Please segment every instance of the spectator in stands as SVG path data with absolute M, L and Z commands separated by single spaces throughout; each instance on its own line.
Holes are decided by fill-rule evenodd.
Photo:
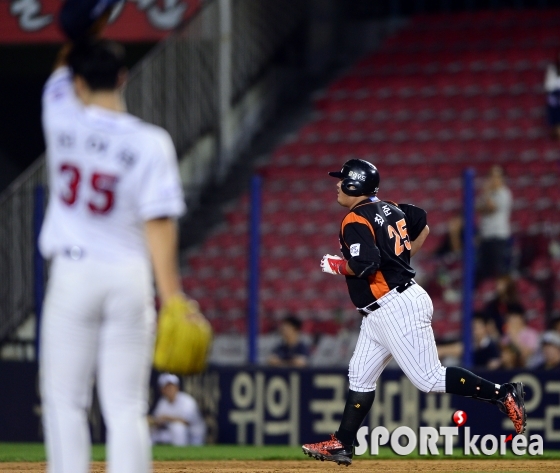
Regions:
M 549 125 L 551 129 L 551 136 L 555 139 L 560 139 L 560 51 L 557 51 L 555 62 L 548 65 L 545 76 L 544 87 L 547 94 L 547 116 Z
M 537 369 L 552 370 L 560 370 L 560 333 L 553 331 L 548 331 L 543 334 L 541 342 L 542 348 L 542 354 L 544 359 L 543 363 L 536 367 Z
M 435 252 L 436 256 L 445 258 L 449 255 L 458 255 L 462 249 L 462 240 L 463 220 L 460 215 L 455 215 L 448 221 L 447 228 L 447 232 L 439 246 Z
M 293 315 L 289 315 L 283 319 L 280 325 L 279 330 L 283 341 L 275 348 L 268 360 L 269 365 L 273 366 L 294 367 L 303 367 L 308 364 L 309 354 L 309 349 L 301 337 L 301 331 L 302 323 L 300 319 Z
M 516 345 L 511 343 L 501 346 L 501 368 L 506 369 L 518 369 L 523 367 L 523 363 L 522 359 L 521 354 Z
M 488 325 L 488 321 L 483 314 L 478 313 L 474 315 L 472 324 L 473 336 L 473 345 L 474 349 L 473 356 L 473 366 L 480 368 L 495 369 L 499 368 L 501 363 L 500 356 L 500 350 L 498 345 L 495 340 L 492 339 Z
M 499 345 L 489 336 L 488 322 L 483 313 L 478 313 L 474 315 L 472 322 L 472 332 L 473 354 L 472 360 L 474 368 L 496 369 L 500 367 L 501 363 Z M 464 347 L 462 342 L 454 342 L 445 344 L 438 344 L 438 355 L 442 362 L 446 366 L 454 366 L 458 364 L 463 355 L 463 351 Z
M 462 341 L 455 341 L 453 342 L 449 342 L 437 343 L 438 358 L 439 358 L 443 366 L 460 366 L 462 355 L 463 357 L 464 346 Z
M 169 444 L 176 446 L 197 445 L 204 445 L 206 430 L 206 426 L 195 399 L 191 395 L 180 391 L 178 377 L 168 373 L 159 375 L 158 382 L 162 396 L 157 403 L 152 416 L 148 418 L 151 428 L 152 443 Z
M 477 268 L 477 283 L 488 277 L 498 277 L 508 274 L 511 257 L 511 238 L 510 217 L 513 201 L 511 192 L 505 183 L 503 169 L 499 166 L 492 166 L 484 186 L 484 191 L 477 208 L 480 214 L 479 227 L 479 242 Z
M 550 330 L 554 331 L 560 334 L 560 315 L 555 315 L 550 321 Z
M 537 331 L 526 325 L 523 312 L 512 312 L 507 314 L 504 326 L 504 335 L 502 341 L 503 345 L 514 345 L 520 353 L 521 361 L 523 366 L 527 366 L 531 364 L 531 359 L 539 347 L 539 335 Z
M 496 295 L 488 302 L 484 308 L 484 312 L 487 319 L 490 324 L 494 324 L 495 328 L 493 330 L 489 326 L 491 338 L 499 339 L 503 333 L 503 327 L 505 320 L 507 314 L 513 312 L 524 313 L 524 308 L 519 300 L 517 288 L 514 280 L 509 276 L 502 276 L 496 280 Z

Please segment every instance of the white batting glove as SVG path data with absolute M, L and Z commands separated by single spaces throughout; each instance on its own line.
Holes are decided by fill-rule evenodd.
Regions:
M 335 275 L 342 274 L 346 274 L 346 260 L 338 256 L 328 254 L 324 255 L 321 261 L 321 267 L 322 271 L 326 273 Z

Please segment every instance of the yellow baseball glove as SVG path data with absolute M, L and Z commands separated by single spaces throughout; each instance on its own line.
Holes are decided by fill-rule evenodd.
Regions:
M 160 310 L 154 358 L 154 366 L 156 370 L 180 374 L 196 374 L 201 372 L 205 369 L 212 338 L 212 330 L 208 321 L 201 313 L 197 302 L 182 295 L 178 295 L 169 299 Z

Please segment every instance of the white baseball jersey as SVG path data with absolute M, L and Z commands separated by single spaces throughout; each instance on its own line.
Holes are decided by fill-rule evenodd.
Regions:
M 157 432 L 153 437 L 156 442 L 166 443 L 181 444 L 200 445 L 204 444 L 206 430 L 206 426 L 203 419 L 195 399 L 187 393 L 182 392 L 178 392 L 173 403 L 163 396 L 159 400 L 154 410 L 153 416 L 157 418 L 163 416 L 178 418 L 187 422 L 187 425 L 182 424 L 186 435 L 181 435 L 183 442 L 175 442 L 172 435 L 164 436 Z
M 47 148 L 47 160 L 50 188 L 50 198 L 45 220 L 40 237 L 40 249 L 44 257 L 49 258 L 57 254 L 70 252 L 75 257 L 88 256 L 96 259 L 116 262 L 131 258 L 148 257 L 143 227 L 144 221 L 159 217 L 178 217 L 185 209 L 174 146 L 168 133 L 160 128 L 146 123 L 130 114 L 115 112 L 95 106 L 83 106 L 75 96 L 69 68 L 59 68 L 47 81 L 43 95 L 43 124 Z

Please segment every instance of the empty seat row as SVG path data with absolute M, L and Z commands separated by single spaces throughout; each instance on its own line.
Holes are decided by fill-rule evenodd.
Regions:
M 462 96 L 447 97 L 441 96 L 408 98 L 398 97 L 387 99 L 376 97 L 359 98 L 349 97 L 342 99 L 329 98 L 324 96 L 317 98 L 315 104 L 319 112 L 328 113 L 347 112 L 360 113 L 366 120 L 368 116 L 375 120 L 381 121 L 397 118 L 397 114 L 405 112 L 416 114 L 422 113 L 427 116 L 431 114 L 439 114 L 438 118 L 445 121 L 453 121 L 459 118 L 460 114 L 470 110 L 480 113 L 492 113 L 499 111 L 519 115 L 521 110 L 526 114 L 536 107 L 543 109 L 546 103 L 544 95 L 523 94 L 516 96 L 496 96 L 482 95 L 470 97 Z
M 496 107 L 480 109 L 472 107 L 458 110 L 449 107 L 433 110 L 427 107 L 399 108 L 367 110 L 357 104 L 356 108 L 335 107 L 319 111 L 313 115 L 319 120 L 328 120 L 334 122 L 351 121 L 358 127 L 361 123 L 371 121 L 380 123 L 393 121 L 405 126 L 410 122 L 449 121 L 460 121 L 464 122 L 479 121 L 500 121 L 515 122 L 519 120 L 531 120 L 538 124 L 544 124 L 546 110 L 543 105 L 544 100 L 539 100 L 535 106 L 530 106 L 529 110 L 518 107 L 515 100 L 509 99 L 507 103 L 507 108 Z
M 443 127 L 436 131 L 425 130 L 410 132 L 405 129 L 392 132 L 385 132 L 381 130 L 369 133 L 358 130 L 345 134 L 339 131 L 335 131 L 324 136 L 317 133 L 301 135 L 302 140 L 310 143 L 322 141 L 331 142 L 366 142 L 377 143 L 388 141 L 396 143 L 409 142 L 424 142 L 436 140 L 444 142 L 457 141 L 485 140 L 510 140 L 529 139 L 534 140 L 546 137 L 546 130 L 542 127 L 535 127 L 528 129 L 524 129 L 514 126 L 503 129 L 487 126 L 479 131 L 470 127 L 462 126 L 458 129 Z
M 462 12 L 418 15 L 413 18 L 410 30 L 415 32 L 439 30 L 445 31 L 454 30 L 462 31 L 469 40 L 475 39 L 478 33 L 489 29 L 504 30 L 510 30 L 517 27 L 523 29 L 528 35 L 532 31 L 550 27 L 560 27 L 560 20 L 557 14 L 557 10 L 541 8 L 542 9 L 525 9 L 521 10 L 511 9 L 484 9 L 475 11 L 467 10 Z
M 349 75 L 338 80 L 328 87 L 328 91 L 332 93 L 342 91 L 374 94 L 378 91 L 384 94 L 390 93 L 392 89 L 396 95 L 400 89 L 411 89 L 421 94 L 426 88 L 428 93 L 432 93 L 431 88 L 441 89 L 451 86 L 465 89 L 474 86 L 480 86 L 483 90 L 498 86 L 508 89 L 515 87 L 522 87 L 528 90 L 537 86 L 542 86 L 544 79 L 540 70 L 514 71 L 506 70 L 494 72 L 482 72 L 440 73 L 433 76 L 429 75 L 418 75 L 411 77 L 403 76 L 388 77 Z
M 395 121 L 378 122 L 365 120 L 357 122 L 352 120 L 322 120 L 311 122 L 299 130 L 298 137 L 303 140 L 308 137 L 319 138 L 334 134 L 352 135 L 353 134 L 392 133 L 404 131 L 411 133 L 427 132 L 436 133 L 445 129 L 451 129 L 457 132 L 470 129 L 479 133 L 483 133 L 487 130 L 492 129 L 502 132 L 515 128 L 526 131 L 535 128 L 543 128 L 545 124 L 542 118 L 520 117 L 515 120 L 458 120 L 447 122 L 437 120 L 421 121 L 412 120 L 406 123 Z
M 388 38 L 383 44 L 383 48 L 395 51 L 402 49 L 414 48 L 416 50 L 460 49 L 466 47 L 474 49 L 493 49 L 508 48 L 549 47 L 558 43 L 558 25 L 543 25 L 538 28 L 529 28 L 521 26 L 506 28 L 491 28 L 478 31 L 475 39 L 467 42 L 464 40 L 465 32 L 460 29 L 443 30 L 439 29 L 420 31 L 410 29 L 399 34 Z
M 413 203 L 427 210 L 431 233 L 419 256 L 425 275 L 438 273 L 443 260 L 429 257 L 444 241 L 450 219 L 463 211 L 463 171 L 468 167 L 476 171 L 475 187 L 478 194 L 491 165 L 499 163 L 505 168 L 508 184 L 515 196 L 511 227 L 519 234 L 546 233 L 547 237 L 560 234 L 560 146 L 547 138 L 544 118 L 543 67 L 554 58 L 560 16 L 539 12 L 502 12 L 431 16 L 413 19 L 410 26 L 386 41 L 380 52 L 370 55 L 315 97 L 316 113 L 311 113 L 305 125 L 272 153 L 268 162 L 257 170 L 263 178 L 261 211 L 260 330 L 275 330 L 278 320 L 291 311 L 304 319 L 305 331 L 337 333 L 341 325 L 357 328 L 359 321 L 340 280 L 324 275 L 318 266 L 322 254 L 338 252 L 338 231 L 346 210 L 337 204 L 336 183 L 326 172 L 338 169 L 349 158 L 364 158 L 378 165 L 381 175 L 380 198 L 403 203 Z M 198 300 L 217 333 L 246 331 L 250 202 L 247 193 L 224 208 L 224 223 L 195 251 L 190 252 L 183 282 L 186 291 Z M 443 295 L 435 291 L 433 325 L 438 341 L 458 338 L 462 330 L 460 304 L 445 301 Z M 530 323 L 539 325 L 542 302 L 530 287 L 522 287 L 527 294 Z M 453 284 L 458 282 L 461 269 L 459 259 L 450 271 Z

